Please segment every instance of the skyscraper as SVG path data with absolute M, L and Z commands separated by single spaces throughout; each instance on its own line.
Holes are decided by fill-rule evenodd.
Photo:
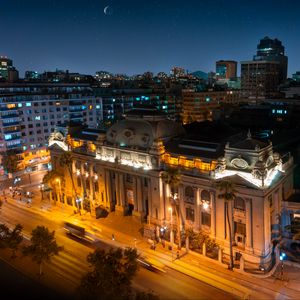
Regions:
M 278 96 L 278 87 L 287 77 L 287 56 L 284 55 L 284 47 L 279 39 L 272 39 L 268 37 L 264 37 L 257 46 L 257 52 L 252 61 L 247 61 L 241 62 L 241 84 L 242 94 L 244 97 L 255 98 L 264 98 L 269 97 L 273 98 Z
M 258 61 L 275 61 L 279 62 L 280 66 L 280 72 L 279 77 L 280 75 L 279 81 L 282 82 L 287 78 L 287 69 L 288 59 L 286 55 L 285 57 L 285 49 L 281 41 L 276 38 L 272 39 L 267 36 L 262 39 L 261 39 L 259 44 L 257 46 L 257 53 L 258 54 L 254 55 L 253 60 Z

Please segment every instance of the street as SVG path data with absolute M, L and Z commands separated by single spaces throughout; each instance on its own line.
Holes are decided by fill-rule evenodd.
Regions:
M 49 286 L 55 286 L 58 291 L 68 291 L 68 293 L 73 294 L 80 281 L 81 277 L 89 268 L 86 259 L 87 254 L 92 251 L 95 246 L 103 248 L 109 248 L 110 246 L 106 238 L 99 233 L 96 235 L 100 240 L 94 245 L 84 244 L 66 235 L 63 225 L 63 220 L 72 217 L 62 209 L 54 213 L 49 210 L 44 209 L 38 213 L 31 208 L 26 206 L 25 203 L 20 203 L 9 197 L 8 202 L 3 205 L 0 217 L 0 223 L 6 222 L 11 227 L 20 222 L 24 227 L 23 233 L 28 238 L 32 229 L 39 225 L 43 225 L 54 231 L 55 229 L 58 244 L 64 246 L 64 250 L 59 256 L 55 256 L 50 263 L 45 266 L 45 274 L 52 274 L 46 279 L 49 280 Z M 151 291 L 159 295 L 161 299 L 232 299 L 235 298 L 218 289 L 176 271 L 170 269 L 166 269 L 167 272 L 162 274 L 153 272 L 140 268 L 137 275 L 133 281 L 133 287 L 140 290 Z

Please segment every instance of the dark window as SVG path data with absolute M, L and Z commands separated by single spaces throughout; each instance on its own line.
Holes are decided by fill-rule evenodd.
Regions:
M 189 186 L 185 188 L 185 201 L 190 203 L 194 203 L 194 189 L 190 186 Z
M 126 174 L 126 181 L 129 183 L 133 183 L 133 176 L 129 174 Z
M 202 225 L 205 225 L 210 227 L 211 225 L 211 214 L 206 212 L 201 212 L 202 221 Z
M 29 124 L 28 127 L 29 128 L 33 128 L 33 124 Z
M 201 200 L 207 202 L 211 203 L 210 202 L 210 193 L 208 191 L 204 190 L 201 192 Z
M 81 179 L 78 175 L 77 180 L 77 186 L 80 187 L 81 187 Z
M 189 220 L 194 222 L 195 215 L 194 214 L 194 209 L 187 207 L 186 210 L 186 220 Z
M 243 199 L 240 197 L 236 197 L 234 200 L 234 208 L 236 209 L 245 211 L 245 203 L 244 199 Z
M 234 222 L 234 232 L 238 234 L 240 234 L 245 236 L 246 234 L 246 224 L 237 222 Z

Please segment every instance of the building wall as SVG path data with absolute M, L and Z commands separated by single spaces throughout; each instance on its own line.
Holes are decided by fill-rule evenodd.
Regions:
M 243 97 L 255 98 L 259 98 L 274 97 L 278 96 L 278 89 L 280 82 L 280 66 L 278 62 L 264 61 L 251 61 L 247 62 L 241 62 L 241 92 Z
M 182 95 L 183 95 L 182 112 L 182 119 L 184 124 L 195 122 L 199 122 L 207 120 L 212 120 L 213 110 L 219 108 L 221 104 L 225 103 L 230 104 L 235 104 L 239 103 L 239 91 L 226 91 L 196 92 L 193 90 L 183 90 Z
M 74 159 L 73 168 L 73 175 L 80 202 L 86 197 L 91 201 L 92 212 L 97 207 L 101 205 L 108 210 L 124 215 L 130 212 L 144 222 L 148 221 L 160 227 L 171 227 L 171 217 L 169 208 L 172 204 L 172 195 L 169 187 L 162 179 L 162 175 L 166 162 L 163 158 L 163 153 L 154 154 L 146 150 L 124 149 L 117 146 L 108 146 L 111 151 L 110 157 L 105 156 L 107 145 L 96 142 L 96 148 L 95 152 L 88 152 L 79 147 L 72 150 Z M 243 255 L 246 261 L 258 265 L 265 265 L 270 262 L 272 250 L 272 240 L 280 235 L 279 221 L 278 216 L 281 212 L 282 200 L 293 192 L 292 179 L 292 170 L 293 162 L 291 157 L 287 162 L 282 165 L 284 172 L 272 181 L 270 185 L 257 187 L 251 182 L 246 180 L 238 181 L 236 177 L 230 178 L 235 184 L 235 190 L 236 200 L 228 204 L 234 243 L 234 254 L 239 253 Z M 229 255 L 229 240 L 228 227 L 225 212 L 225 204 L 216 185 L 216 178 L 210 170 L 203 170 L 186 167 L 180 167 L 181 179 L 177 190 L 180 225 L 182 229 L 192 228 L 192 230 L 205 232 L 224 249 L 225 255 Z M 129 164 L 134 161 L 138 155 L 144 155 L 152 164 L 147 170 L 142 164 L 137 166 Z M 57 162 L 63 151 L 54 145 L 50 148 L 52 161 Z M 65 197 L 75 197 L 70 186 L 65 188 Z M 122 152 L 131 153 L 126 161 L 122 160 Z M 69 174 L 65 172 L 66 184 L 70 185 Z M 176 226 L 177 220 L 173 215 L 173 226 Z M 99 186 L 99 191 L 95 191 L 95 182 Z M 57 163 L 53 163 L 54 169 L 60 167 Z M 154 163 L 155 159 L 164 163 Z M 269 151 L 269 145 L 264 151 Z M 86 189 L 89 184 L 91 189 Z

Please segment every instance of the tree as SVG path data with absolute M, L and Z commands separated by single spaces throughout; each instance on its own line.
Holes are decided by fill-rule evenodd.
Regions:
M 24 227 L 20 224 L 17 224 L 13 230 L 9 232 L 8 237 L 7 235 L 6 243 L 9 249 L 10 248 L 12 250 L 12 254 L 11 258 L 15 258 L 16 257 L 16 253 L 21 242 L 22 242 L 23 238 L 22 232 L 23 228 Z
M 11 150 L 4 152 L 2 155 L 2 163 L 4 170 L 8 173 L 15 173 L 18 169 L 19 158 L 18 157 L 16 152 L 12 150 Z
M 99 248 L 87 256 L 87 260 L 93 269 L 82 277 L 80 288 L 79 287 L 80 293 L 83 299 L 92 299 L 96 300 L 99 299 L 103 300 L 118 299 L 128 299 L 131 295 L 131 282 L 138 268 L 137 257 L 138 257 L 136 249 L 128 248 L 124 250 L 120 248 L 115 249 L 111 249 L 108 251 Z
M 42 276 L 42 267 L 43 263 L 50 261 L 52 256 L 57 255 L 63 250 L 63 247 L 57 245 L 55 237 L 55 231 L 50 232 L 49 229 L 44 226 L 38 226 L 32 230 L 31 237 L 31 245 L 23 247 L 23 254 L 26 256 L 30 256 L 34 262 L 38 263 L 39 267 L 39 275 Z
M 0 248 L 5 248 L 7 247 L 7 243 L 6 242 L 9 235 L 9 228 L 4 224 L 0 224 Z
M 57 184 L 58 186 L 57 180 L 60 180 L 62 183 L 63 179 L 61 173 L 55 170 L 51 170 L 44 175 L 43 179 L 43 183 L 48 185 L 51 189 L 55 191 L 56 195 L 57 193 Z M 61 192 L 60 190 L 59 192 Z
M 234 184 L 229 180 L 223 180 L 217 183 L 217 188 L 218 188 L 220 192 L 218 196 L 218 198 L 223 199 L 225 204 L 225 211 L 228 227 L 228 231 L 230 250 L 230 260 L 229 269 L 234 269 L 233 254 L 232 231 L 232 228 L 231 224 L 233 224 L 233 220 L 230 220 L 229 211 L 229 203 L 233 201 L 236 198 Z
M 181 240 L 180 219 L 180 214 L 179 199 L 174 197 L 179 185 L 181 178 L 180 174 L 177 168 L 167 168 L 167 170 L 162 172 L 162 180 L 170 187 L 170 191 L 173 195 L 172 200 L 172 204 L 175 208 L 176 217 L 177 223 L 177 234 L 179 247 L 181 247 Z
M 60 157 L 60 165 L 63 167 L 67 167 L 68 172 L 71 179 L 73 190 L 73 191 L 75 195 L 75 203 L 77 207 L 78 212 L 80 213 L 80 211 L 77 200 L 78 200 L 79 197 L 78 196 L 74 182 L 73 174 L 72 169 L 73 160 L 73 156 L 71 151 L 65 151 Z

